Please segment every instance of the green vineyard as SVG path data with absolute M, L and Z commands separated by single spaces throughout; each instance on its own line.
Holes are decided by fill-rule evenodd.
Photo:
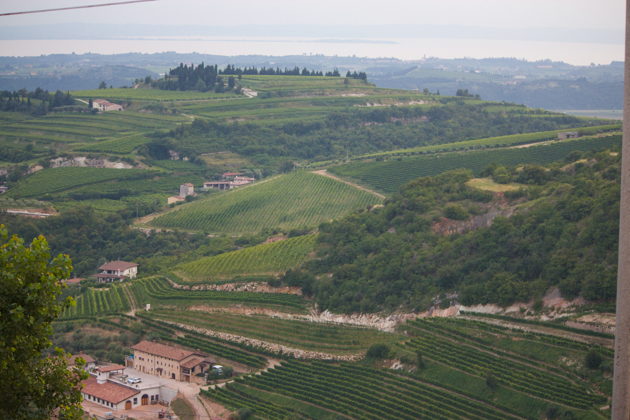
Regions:
M 203 302 L 210 303 L 214 301 L 221 302 L 240 302 L 256 304 L 265 304 L 286 306 L 300 309 L 304 307 L 304 299 L 296 295 L 273 293 L 239 292 L 235 292 L 204 290 L 183 290 L 175 289 L 163 278 L 147 278 L 134 282 L 134 291 L 137 295 L 136 300 L 143 303 L 146 301 L 152 302 L 163 303 L 167 301 Z
M 137 100 L 144 101 L 164 101 L 187 100 L 209 99 L 218 98 L 239 98 L 234 94 L 225 93 L 223 94 L 218 94 L 212 91 L 206 92 L 184 91 L 169 91 L 154 89 L 133 89 L 115 88 L 117 89 L 95 90 L 72 91 L 73 97 L 81 98 L 104 99 L 112 101 Z
M 242 405 L 251 408 L 256 415 L 266 419 L 282 419 L 286 410 L 291 411 L 290 406 L 262 404 L 257 406 L 255 394 L 261 396 L 270 393 L 279 394 L 297 401 L 313 404 L 355 419 L 378 420 L 408 420 L 422 418 L 443 419 L 499 420 L 517 418 L 517 416 L 487 404 L 431 386 L 426 383 L 383 371 L 343 363 L 338 366 L 320 362 L 305 363 L 293 361 L 283 363 L 267 372 L 247 378 L 223 389 L 211 390 L 202 393 L 209 398 L 230 407 Z
M 186 311 L 158 310 L 151 312 L 151 318 L 204 328 L 219 332 L 223 332 L 280 344 L 297 349 L 322 352 L 329 354 L 343 354 L 352 355 L 363 352 L 374 342 L 390 343 L 401 342 L 402 336 L 395 334 L 382 332 L 372 328 L 331 323 L 319 323 L 300 320 L 290 320 L 276 319 L 265 315 L 253 316 L 231 314 L 219 311 L 210 313 Z
M 319 223 L 340 217 L 356 209 L 380 203 L 381 199 L 374 195 L 330 178 L 307 172 L 299 172 L 292 174 L 284 175 L 239 189 L 222 193 L 208 199 L 185 205 L 153 220 L 150 225 L 157 227 L 179 228 L 189 230 L 238 233 L 243 232 L 256 232 L 262 229 L 275 228 L 286 229 L 317 226 Z
M 383 191 L 394 192 L 402 185 L 420 177 L 435 176 L 447 171 L 460 168 L 471 169 L 476 175 L 489 164 L 494 163 L 502 165 L 515 165 L 532 163 L 541 164 L 548 164 L 562 159 L 572 151 L 588 151 L 606 148 L 621 144 L 621 136 L 616 135 L 606 137 L 553 143 L 549 145 L 523 148 L 471 152 L 463 154 L 452 153 L 431 157 L 406 158 L 399 160 L 392 159 L 385 162 L 376 162 L 354 163 L 332 167 L 328 170 L 338 175 L 351 177 L 359 179 Z
M 419 154 L 424 153 L 453 151 L 480 148 L 506 147 L 541 142 L 558 139 L 558 133 L 569 131 L 577 131 L 581 136 L 592 135 L 605 132 L 620 131 L 622 126 L 620 123 L 613 125 L 608 125 L 566 130 L 558 130 L 502 136 L 471 140 L 453 143 L 441 144 L 393 151 L 369 155 L 365 156 L 390 155 Z
M 201 259 L 178 267 L 178 271 L 191 280 L 210 280 L 243 275 L 280 274 L 300 264 L 308 254 L 315 248 L 315 235 L 307 235 L 268 244 L 264 244 L 240 250 Z
M 121 285 L 113 285 L 108 288 L 100 289 L 90 288 L 82 294 L 76 300 L 76 306 L 72 306 L 63 313 L 61 318 L 84 317 L 125 312 L 130 310 L 130 304 L 126 293 Z
M 77 151 L 92 152 L 99 152 L 117 154 L 126 154 L 131 153 L 134 149 L 143 144 L 147 143 L 149 139 L 141 135 L 131 135 L 133 136 L 109 140 L 74 149 Z
M 61 167 L 63 168 L 45 169 L 21 180 L 18 186 L 7 193 L 10 196 L 19 195 L 23 197 L 34 197 L 41 196 L 45 194 L 58 192 L 84 185 L 116 180 L 122 180 L 132 178 L 148 177 L 156 173 L 151 171 L 132 169 L 116 169 L 84 167 Z

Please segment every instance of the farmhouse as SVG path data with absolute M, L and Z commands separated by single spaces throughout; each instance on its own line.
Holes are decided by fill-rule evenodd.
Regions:
M 220 181 L 214 181 L 204 182 L 204 188 L 216 188 L 220 190 L 227 190 L 239 187 L 240 186 L 249 184 L 255 180 L 255 178 L 236 176 L 235 174 L 232 181 L 226 180 L 226 175 L 232 175 L 236 173 L 227 173 L 223 175 L 224 180 Z
M 112 103 L 103 99 L 97 99 L 92 102 L 92 107 L 97 109 L 100 111 L 122 111 L 123 109 L 122 105 L 117 105 L 119 104 Z
M 99 267 L 100 273 L 92 275 L 91 277 L 97 278 L 99 282 L 113 282 L 117 280 L 121 281 L 127 278 L 135 278 L 137 274 L 137 270 L 138 264 L 121 261 L 113 261 Z
M 186 183 L 180 186 L 180 192 L 179 197 L 185 198 L 185 197 L 190 195 L 194 195 L 194 185 L 190 183 Z
M 199 376 L 194 376 L 197 374 L 203 374 L 211 364 L 205 361 L 205 356 L 200 354 L 198 349 L 197 353 L 158 343 L 147 341 L 143 341 L 133 346 L 134 353 L 133 358 L 133 365 L 135 370 L 142 372 L 151 374 L 159 377 L 194 383 L 203 382 L 203 375 Z
M 76 362 L 75 362 L 77 357 L 79 357 L 83 358 L 85 362 L 84 369 L 85 370 L 89 370 L 95 367 L 96 363 L 95 359 L 90 356 L 86 354 L 83 354 L 81 350 L 78 355 L 74 355 L 69 358 L 68 361 L 68 368 L 70 369 L 74 367 Z
M 160 400 L 160 391 L 161 385 L 157 383 L 137 385 L 129 384 L 123 380 L 127 377 L 122 375 L 126 367 L 119 365 L 113 366 L 103 366 L 96 368 L 94 374 L 89 378 L 82 382 L 83 386 L 81 392 L 84 400 L 104 406 L 109 408 L 113 411 L 130 410 L 139 406 L 153 404 Z
M 558 135 L 558 139 L 561 140 L 576 138 L 580 137 L 579 136 L 579 132 L 575 131 L 571 131 L 573 132 L 559 132 Z

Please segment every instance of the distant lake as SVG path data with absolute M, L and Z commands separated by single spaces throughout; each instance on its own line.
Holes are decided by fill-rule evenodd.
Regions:
M 612 61 L 624 61 L 624 44 L 612 44 L 491 40 L 473 39 L 409 38 L 398 39 L 394 38 L 364 39 L 351 40 L 345 39 L 266 37 L 169 37 L 160 38 L 93 40 L 0 40 L 0 56 L 34 56 L 44 54 L 71 53 L 88 53 L 112 54 L 133 52 L 150 53 L 172 51 L 180 53 L 196 52 L 204 54 L 229 55 L 268 55 L 272 56 L 316 54 L 347 56 L 396 58 L 406 60 L 416 60 L 423 57 L 456 58 L 468 57 L 475 58 L 502 57 L 513 57 L 530 61 L 546 59 L 565 62 L 576 65 L 608 64 Z

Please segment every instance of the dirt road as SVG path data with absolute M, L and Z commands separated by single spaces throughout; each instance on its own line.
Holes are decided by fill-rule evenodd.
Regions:
M 319 175 L 320 175 L 329 177 L 336 180 L 343 182 L 354 187 L 370 193 L 375 195 L 383 199 L 387 198 L 383 195 L 371 190 L 358 185 L 357 184 L 346 181 L 343 180 L 328 173 L 326 169 L 322 170 L 312 172 Z

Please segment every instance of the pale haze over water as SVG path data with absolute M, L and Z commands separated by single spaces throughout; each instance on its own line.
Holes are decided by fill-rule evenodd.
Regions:
M 225 55 L 265 55 L 274 56 L 312 54 L 367 57 L 392 57 L 404 60 L 417 60 L 423 57 L 456 58 L 468 57 L 475 58 L 500 57 L 512 57 L 532 61 L 546 59 L 561 61 L 575 65 L 608 64 L 612 61 L 623 61 L 624 44 L 554 42 L 464 39 L 446 39 L 382 38 L 370 40 L 364 39 L 353 41 L 345 39 L 267 37 L 200 37 L 170 37 L 115 40 L 0 40 L 0 56 L 34 56 L 44 54 L 84 53 L 117 54 L 133 52 L 152 53 L 171 51 L 182 53 L 198 52 L 202 54 Z

